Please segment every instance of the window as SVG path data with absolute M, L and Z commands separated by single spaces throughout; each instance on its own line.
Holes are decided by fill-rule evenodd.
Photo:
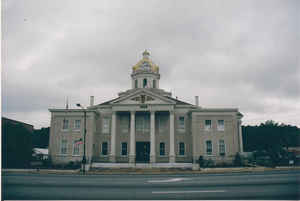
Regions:
M 182 142 L 180 142 L 179 145 L 179 155 L 184 155 L 185 153 L 185 144 Z
M 74 126 L 75 130 L 79 130 L 80 129 L 81 121 L 82 120 L 75 120 Z
M 138 88 L 138 80 L 135 80 L 135 88 Z
M 107 155 L 108 153 L 108 143 L 107 142 L 103 142 L 102 145 L 102 152 L 101 150 L 102 155 Z
M 136 118 L 136 131 L 141 132 L 149 132 L 150 128 L 150 119 L 149 115 L 137 115 Z
M 143 88 L 146 88 L 147 86 L 147 79 L 144 79 L 143 82 Z
M 153 80 L 153 88 L 156 88 L 156 80 Z
M 121 147 L 122 145 L 121 150 L 121 155 L 123 156 L 127 155 L 127 142 L 122 142 Z
M 206 141 L 206 151 L 207 155 L 211 155 L 212 153 L 212 143 L 209 139 L 209 141 Z
M 73 143 L 73 155 L 75 156 L 79 156 L 79 149 L 80 145 L 76 139 Z
M 158 121 L 159 133 L 163 133 L 166 129 L 167 121 L 167 116 L 158 116 Z
M 220 131 L 224 131 L 224 120 L 218 120 L 217 130 Z
M 160 154 L 161 156 L 165 155 L 165 143 L 161 142 L 160 145 Z
M 104 117 L 103 119 L 102 130 L 103 133 L 109 133 L 109 129 L 110 119 L 108 117 Z
M 180 116 L 179 119 L 179 129 L 181 130 L 185 130 L 185 120 L 183 116 Z
M 121 132 L 124 133 L 128 133 L 129 129 L 129 117 L 127 116 L 121 116 L 120 118 L 120 122 Z
M 211 130 L 212 126 L 211 124 L 211 120 L 205 120 L 205 130 L 207 131 Z
M 62 139 L 61 142 L 61 154 L 67 154 L 67 139 Z
M 69 120 L 64 119 L 63 122 L 63 124 L 62 129 L 65 130 L 69 128 Z
M 225 145 L 224 140 L 219 140 L 219 152 L 220 156 L 225 156 Z
M 144 104 L 145 103 L 145 99 L 146 99 L 145 95 L 141 95 L 141 103 Z

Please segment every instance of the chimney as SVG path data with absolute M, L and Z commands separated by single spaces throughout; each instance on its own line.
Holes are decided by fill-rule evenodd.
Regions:
M 94 104 L 94 96 L 90 96 L 90 106 L 93 106 Z
M 195 96 L 195 104 L 198 108 L 199 106 L 199 97 L 197 96 Z

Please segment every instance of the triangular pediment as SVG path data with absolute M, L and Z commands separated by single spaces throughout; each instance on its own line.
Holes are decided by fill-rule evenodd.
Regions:
M 144 89 L 141 89 L 134 92 L 123 97 L 121 97 L 111 102 L 111 104 L 176 104 L 176 102 L 158 94 L 152 92 Z

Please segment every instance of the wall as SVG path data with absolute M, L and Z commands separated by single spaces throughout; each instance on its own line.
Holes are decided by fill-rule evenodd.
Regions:
M 199 113 L 195 112 L 191 114 L 193 119 L 192 124 L 193 139 L 194 147 L 193 151 L 194 155 L 194 160 L 198 160 L 200 155 L 206 159 L 210 159 L 215 160 L 218 162 L 231 162 L 235 155 L 239 150 L 238 131 L 236 114 L 228 112 L 220 113 Z M 225 143 L 225 156 L 220 156 L 219 151 L 219 140 L 223 139 Z M 213 149 L 211 155 L 207 155 L 206 150 L 206 140 L 211 140 Z M 205 120 L 212 120 L 212 129 L 209 131 L 205 131 L 204 127 L 205 125 Z M 224 120 L 224 131 L 217 131 L 217 120 Z
M 83 154 L 83 144 L 80 145 L 80 156 L 73 156 L 73 144 L 74 140 L 77 140 L 81 138 L 84 139 L 84 133 L 83 135 L 84 127 L 84 115 L 82 111 L 69 111 L 57 112 L 51 112 L 51 123 L 49 141 L 49 154 L 53 163 L 55 164 L 62 163 L 67 163 L 71 161 L 81 161 Z M 87 160 L 91 160 L 92 154 L 93 142 L 93 138 L 95 130 L 94 120 L 95 116 L 94 112 L 87 112 L 87 121 L 86 125 L 87 129 L 86 138 L 86 154 Z M 60 150 L 61 146 L 61 142 L 62 138 L 67 139 L 67 154 L 61 154 Z M 81 119 L 81 126 L 79 131 L 74 129 L 75 120 Z M 65 130 L 62 129 L 63 121 L 65 119 L 69 120 L 69 128 Z

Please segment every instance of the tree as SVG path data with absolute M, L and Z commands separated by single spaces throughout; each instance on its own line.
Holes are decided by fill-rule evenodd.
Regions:
M 49 144 L 49 135 L 50 129 L 48 126 L 47 128 L 35 129 L 33 135 L 33 146 L 36 148 L 47 148 Z
M 277 123 L 271 120 L 269 120 L 264 123 L 262 123 L 258 126 L 245 126 L 241 129 L 243 129 L 243 135 L 244 151 L 251 152 L 255 151 L 258 153 L 265 153 L 269 157 L 269 161 L 272 166 L 276 166 L 281 160 L 286 159 L 288 155 L 287 151 L 289 147 L 300 146 L 300 129 L 295 126 L 286 125 Z
M 264 123 L 262 123 L 258 126 L 242 126 L 243 131 L 243 135 L 244 151 L 253 151 L 264 150 L 268 151 L 273 150 L 279 151 L 284 148 L 286 149 L 292 146 L 300 146 L 300 129 L 295 126 L 292 126 L 283 124 L 279 124 L 271 120 L 269 120 Z
M 32 152 L 33 148 L 32 143 L 32 133 L 24 127 L 22 125 L 16 124 L 11 124 L 7 123 L 7 124 L 2 125 L 2 168 L 25 168 L 30 166 L 30 162 L 32 157 Z

